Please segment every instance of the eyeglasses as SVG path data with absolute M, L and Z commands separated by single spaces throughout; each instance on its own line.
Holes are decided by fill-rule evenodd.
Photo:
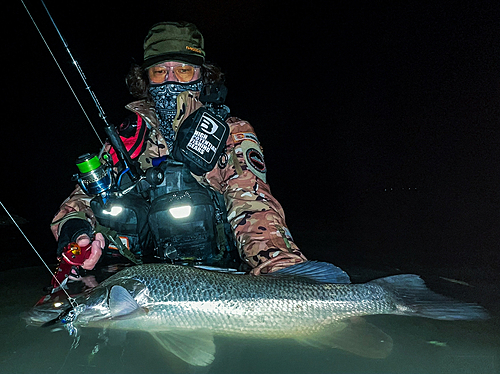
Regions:
M 160 84 L 169 81 L 189 82 L 192 81 L 199 68 L 201 67 L 187 64 L 180 64 L 172 66 L 158 65 L 151 67 L 148 71 L 150 82 L 156 84 Z M 172 70 L 176 79 L 172 79 Z

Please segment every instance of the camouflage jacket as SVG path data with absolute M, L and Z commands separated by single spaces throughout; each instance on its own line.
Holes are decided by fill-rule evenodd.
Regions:
M 209 186 L 223 194 L 228 214 L 228 219 L 235 236 L 240 257 L 253 268 L 252 273 L 257 275 L 277 270 L 306 260 L 293 241 L 285 222 L 283 209 L 277 200 L 272 196 L 269 186 L 266 182 L 266 168 L 260 144 L 251 125 L 247 122 L 235 117 L 230 117 L 227 121 L 230 128 L 230 134 L 226 146 L 226 152 L 213 170 L 200 177 L 196 177 L 198 182 Z M 158 128 L 158 122 L 154 108 L 145 101 L 135 101 L 125 107 L 137 114 L 138 121 L 146 124 L 149 130 L 142 146 L 137 148 L 132 155 L 145 170 L 152 166 L 152 158 L 161 157 L 169 153 L 166 143 Z M 95 225 L 95 219 L 90 207 L 90 199 L 78 185 L 73 192 L 63 203 L 52 222 L 59 221 L 69 213 L 83 210 L 89 222 Z M 178 96 L 178 112 L 173 125 L 174 131 L 177 131 L 183 120 L 203 104 L 197 100 L 197 93 L 188 91 Z M 60 230 L 60 225 L 52 224 L 52 231 L 57 240 Z M 130 152 L 130 147 L 124 138 L 124 142 Z

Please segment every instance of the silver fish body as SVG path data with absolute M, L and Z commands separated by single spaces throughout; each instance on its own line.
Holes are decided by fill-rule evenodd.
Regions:
M 359 317 L 368 315 L 385 314 L 412 315 L 440 319 L 477 319 L 486 317 L 482 307 L 449 299 L 434 293 L 425 287 L 424 283 L 417 275 L 399 275 L 380 279 L 364 284 L 324 284 L 293 277 L 237 275 L 166 264 L 147 264 L 128 268 L 107 279 L 88 294 L 75 299 L 81 308 L 70 323 L 76 326 L 102 327 L 129 330 L 143 330 L 149 332 L 166 349 L 193 365 L 207 365 L 214 360 L 215 348 L 212 335 L 247 336 L 265 338 L 292 338 L 312 345 L 335 347 L 368 357 L 386 357 L 393 346 L 389 336 Z
M 251 276 L 219 273 L 181 266 L 158 264 L 150 264 L 129 268 L 106 280 L 93 291 L 87 299 L 77 299 L 77 303 L 84 303 L 87 307 L 86 311 L 78 315 L 76 323 L 91 324 L 103 319 L 125 329 L 151 329 L 168 330 L 174 328 L 195 330 L 208 329 L 216 334 L 225 335 L 247 335 L 266 338 L 281 338 L 312 334 L 326 323 L 342 320 L 349 317 L 376 314 L 401 314 L 401 307 L 380 285 L 374 284 L 344 285 L 311 283 L 296 279 L 265 276 Z M 109 305 L 111 288 L 115 286 L 123 286 L 146 312 L 141 316 L 130 319 L 108 320 L 120 312 L 113 312 Z

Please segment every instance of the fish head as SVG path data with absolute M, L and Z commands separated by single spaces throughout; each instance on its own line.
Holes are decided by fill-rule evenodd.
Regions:
M 104 283 L 96 287 L 81 294 L 70 301 L 64 293 L 50 294 L 45 296 L 30 310 L 21 315 L 28 325 L 35 326 L 49 326 L 59 322 L 65 325 L 80 325 L 99 326 L 104 324 L 113 317 L 113 311 L 110 305 L 110 299 L 111 289 L 115 286 L 120 286 L 126 290 L 138 305 L 144 305 L 151 302 L 148 287 L 142 282 L 130 278 L 126 278 Z
M 90 292 L 86 297 L 77 299 L 78 307 L 75 307 L 75 312 L 72 321 L 78 324 L 91 326 L 95 327 L 99 326 L 103 326 L 111 319 L 123 311 L 116 311 L 116 298 L 113 298 L 113 288 L 119 287 L 125 291 L 137 306 L 146 304 L 151 301 L 148 288 L 141 282 L 131 279 L 126 279 L 119 282 L 114 282 L 97 287 Z
M 77 306 L 75 307 L 72 315 L 62 321 L 63 323 L 70 322 L 76 322 L 83 325 L 88 324 L 94 321 L 97 321 L 111 317 L 109 305 L 109 289 L 104 287 L 98 287 L 87 295 L 76 299 Z
M 41 326 L 49 322 L 56 320 L 62 316 L 68 309 L 71 309 L 72 305 L 68 299 L 64 298 L 55 297 L 51 298 L 49 294 L 43 298 L 32 308 L 28 311 L 23 313 L 21 316 L 25 321 L 28 325 L 35 326 Z
M 93 320 L 97 320 L 109 317 L 109 306 L 107 300 L 109 291 L 105 287 L 87 295 L 82 295 L 70 301 L 68 298 L 50 295 L 43 298 L 32 308 L 21 315 L 28 325 L 35 326 L 49 326 L 59 322 L 64 324 L 76 322 L 83 324 L 87 323 Z

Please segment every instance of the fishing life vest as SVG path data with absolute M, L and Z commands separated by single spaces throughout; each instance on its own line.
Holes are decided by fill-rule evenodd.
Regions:
M 208 187 L 202 186 L 191 173 L 200 174 L 213 170 L 224 149 L 229 131 L 228 125 L 218 116 L 204 108 L 200 108 L 184 121 L 174 145 L 175 153 L 182 161 L 166 156 L 152 160 L 153 166 L 146 171 L 146 180 L 138 187 L 120 197 L 112 197 L 103 208 L 99 198 L 94 198 L 90 203 L 99 224 L 116 232 L 122 243 L 137 257 L 147 257 L 153 255 L 159 260 L 177 262 L 191 261 L 204 264 L 229 266 L 237 257 L 234 238 L 227 219 L 227 213 L 222 195 Z M 133 160 L 143 152 L 148 131 L 146 124 L 138 115 L 136 123 L 131 117 L 119 127 L 120 137 Z M 108 256 L 118 256 L 116 243 L 110 243 Z M 118 178 L 122 184 L 127 185 L 127 174 L 123 174 Z M 117 154 L 110 150 L 114 163 L 120 165 Z

